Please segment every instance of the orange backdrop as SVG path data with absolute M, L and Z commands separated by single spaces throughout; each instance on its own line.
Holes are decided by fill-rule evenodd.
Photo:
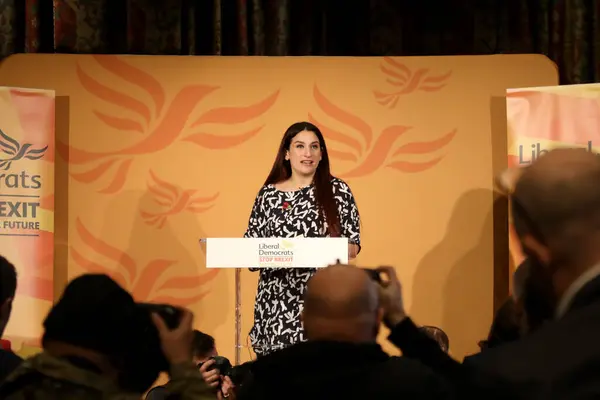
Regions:
M 323 128 L 331 152 L 334 173 L 348 182 L 354 191 L 363 220 L 363 250 L 357 262 L 366 265 L 390 264 L 396 266 L 404 287 L 407 305 L 419 323 L 441 326 L 450 335 L 452 352 L 459 357 L 477 349 L 476 342 L 486 335 L 493 313 L 494 277 L 493 173 L 506 166 L 506 88 L 557 84 L 557 69 L 546 57 L 531 55 L 452 57 L 376 58 L 171 57 L 64 55 L 16 55 L 3 62 L 0 72 L 0 84 L 53 89 L 57 93 L 56 260 L 56 293 L 63 289 L 66 279 L 88 271 L 108 271 L 142 300 L 184 304 L 196 312 L 196 327 L 216 336 L 221 354 L 234 358 L 234 271 L 206 270 L 198 237 L 241 237 L 254 199 L 269 170 L 283 132 L 293 121 L 310 120 Z M 250 330 L 257 274 L 243 271 L 243 334 Z

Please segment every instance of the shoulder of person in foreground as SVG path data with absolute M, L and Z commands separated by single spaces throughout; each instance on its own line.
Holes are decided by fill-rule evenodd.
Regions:
M 0 381 L 2 380 L 15 370 L 19 366 L 20 366 L 23 361 L 23 359 L 16 354 L 11 351 L 5 350 L 0 350 Z
M 139 395 L 118 393 L 118 388 L 112 381 L 97 374 L 83 370 L 62 359 L 56 358 L 45 353 L 41 353 L 27 359 L 10 375 L 0 384 L 0 398 L 4 400 L 44 400 L 50 398 L 58 398 L 68 400 L 103 398 L 115 398 L 125 400 L 140 399 Z
M 145 400 L 166 400 L 167 398 L 167 394 L 168 394 L 166 389 L 165 386 L 157 386 L 153 388 L 146 394 Z
M 484 395 L 486 400 L 499 399 L 528 399 L 526 393 L 531 393 L 531 382 L 514 382 L 507 380 L 501 375 L 489 370 L 485 370 L 471 363 L 463 364 L 454 359 L 440 348 L 436 341 L 420 330 L 409 317 L 392 327 L 388 340 L 401 350 L 405 356 L 419 361 L 446 380 L 450 384 L 457 395 L 464 397 L 483 398 Z
M 187 364 L 179 364 L 171 367 L 170 374 L 170 381 L 164 386 L 159 386 L 152 389 L 147 395 L 145 400 L 216 400 L 216 393 L 206 384 L 196 366 L 191 363 Z M 140 399 L 140 395 L 122 394 L 109 397 L 110 400 L 121 400 Z
M 429 368 L 417 360 L 410 359 L 406 357 L 402 357 L 392 356 L 387 363 L 388 375 L 388 379 L 395 382 L 399 385 L 404 387 L 411 392 L 423 392 L 423 398 L 447 399 L 452 397 L 452 389 L 446 380 Z
M 216 397 L 214 390 L 207 385 L 196 365 L 189 363 L 179 364 L 171 366 L 170 375 L 170 379 L 165 388 L 168 394 L 167 399 L 176 398 L 179 400 L 214 400 Z

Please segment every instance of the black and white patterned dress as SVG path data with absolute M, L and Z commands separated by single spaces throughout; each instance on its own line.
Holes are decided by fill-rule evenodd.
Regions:
M 261 269 L 254 309 L 254 324 L 250 334 L 251 343 L 256 354 L 260 356 L 304 340 L 300 318 L 303 302 L 302 297 L 309 279 L 317 269 L 300 269 L 272 268 Z M 313 185 L 294 191 L 288 192 L 280 191 L 270 184 L 261 188 L 256 198 L 244 237 L 324 237 L 327 230 L 327 223 L 318 218 Z M 350 243 L 360 245 L 360 222 L 358 210 L 350 188 L 345 182 L 333 177 L 332 182 L 334 197 L 337 203 L 343 238 L 347 237 Z M 251 272 L 259 269 L 250 268 Z

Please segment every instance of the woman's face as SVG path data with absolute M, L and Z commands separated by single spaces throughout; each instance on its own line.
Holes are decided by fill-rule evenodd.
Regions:
M 290 161 L 293 176 L 295 174 L 306 177 L 314 175 L 322 156 L 322 151 L 318 137 L 316 136 L 314 132 L 305 130 L 298 133 L 291 141 L 290 146 L 286 153 L 285 159 Z

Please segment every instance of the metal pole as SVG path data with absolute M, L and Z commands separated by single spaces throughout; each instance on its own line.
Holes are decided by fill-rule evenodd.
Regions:
M 241 269 L 237 268 L 235 270 L 235 331 L 235 364 L 240 366 L 241 362 Z

